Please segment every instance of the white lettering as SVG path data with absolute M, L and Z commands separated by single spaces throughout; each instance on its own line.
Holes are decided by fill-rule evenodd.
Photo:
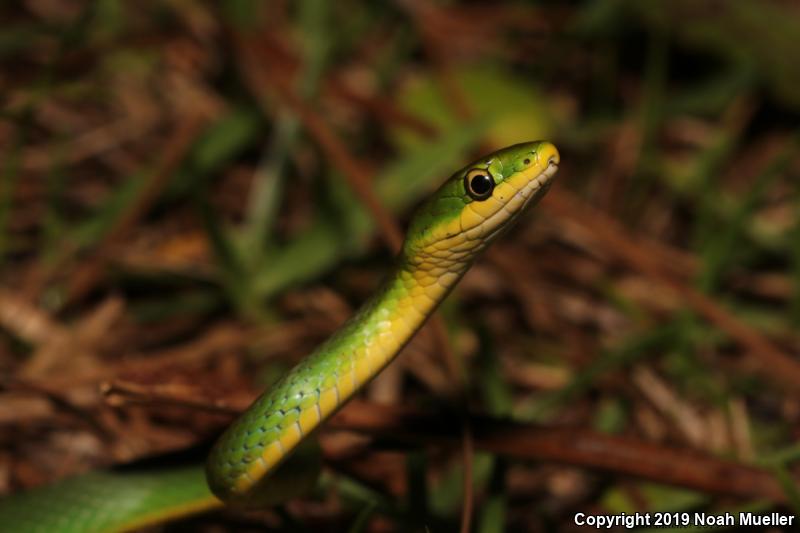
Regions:
M 651 526 L 651 513 L 635 513 L 633 514 L 621 513 L 617 515 L 590 515 L 580 512 L 574 515 L 573 520 L 574 524 L 578 526 L 588 526 L 597 529 L 611 529 L 615 527 L 621 527 L 627 529 L 631 529 L 635 527 Z

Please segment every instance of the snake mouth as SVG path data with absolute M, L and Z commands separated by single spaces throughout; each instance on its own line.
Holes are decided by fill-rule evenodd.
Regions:
M 535 178 L 530 181 L 534 186 L 528 193 L 520 211 L 524 211 L 533 198 L 541 195 L 536 193 L 541 189 L 543 192 L 547 190 L 559 168 L 559 164 L 555 157 L 551 157 L 548 161 L 548 164 L 542 172 Z
M 547 165 L 539 174 L 539 175 L 531 180 L 536 186 L 538 188 L 549 185 L 550 182 L 557 172 L 559 167 L 559 163 L 555 157 L 551 157 L 548 161 Z

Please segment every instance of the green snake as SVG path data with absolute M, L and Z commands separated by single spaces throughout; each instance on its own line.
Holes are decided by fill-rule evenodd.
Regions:
M 131 473 L 97 472 L 75 477 L 50 486 L 14 495 L 0 502 L 0 530 L 17 532 L 120 531 L 184 516 L 227 503 L 251 505 L 270 500 L 266 494 L 276 483 L 271 475 L 312 432 L 391 362 L 467 271 L 480 252 L 547 191 L 559 164 L 559 153 L 551 143 L 539 141 L 513 145 L 476 160 L 454 174 L 420 206 L 411 219 L 405 242 L 386 281 L 339 330 L 255 401 L 220 437 L 206 460 L 205 484 L 200 466 L 176 467 Z

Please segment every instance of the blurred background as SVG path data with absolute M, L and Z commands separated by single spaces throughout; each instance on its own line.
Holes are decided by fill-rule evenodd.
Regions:
M 488 151 L 517 142 L 548 138 L 561 149 L 562 166 L 551 192 L 478 262 L 427 328 L 361 398 L 320 434 L 326 470 L 315 492 L 272 510 L 246 514 L 222 511 L 164 526 L 165 531 L 319 530 L 324 531 L 574 531 L 574 513 L 800 511 L 797 464 L 800 459 L 800 159 L 798 155 L 800 5 L 787 1 L 610 0 L 519 2 L 403 0 L 376 2 L 308 0 L 259 2 L 26 0 L 0 6 L 0 269 L 0 494 L 17 492 L 79 473 L 207 443 L 260 391 L 325 339 L 378 286 L 414 206 L 455 170 Z

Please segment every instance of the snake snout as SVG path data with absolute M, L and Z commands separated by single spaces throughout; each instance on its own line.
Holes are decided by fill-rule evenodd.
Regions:
M 535 150 L 539 161 L 542 162 L 546 162 L 545 168 L 548 167 L 553 166 L 557 167 L 560 162 L 560 155 L 556 147 L 552 143 L 545 141 L 541 141 Z

